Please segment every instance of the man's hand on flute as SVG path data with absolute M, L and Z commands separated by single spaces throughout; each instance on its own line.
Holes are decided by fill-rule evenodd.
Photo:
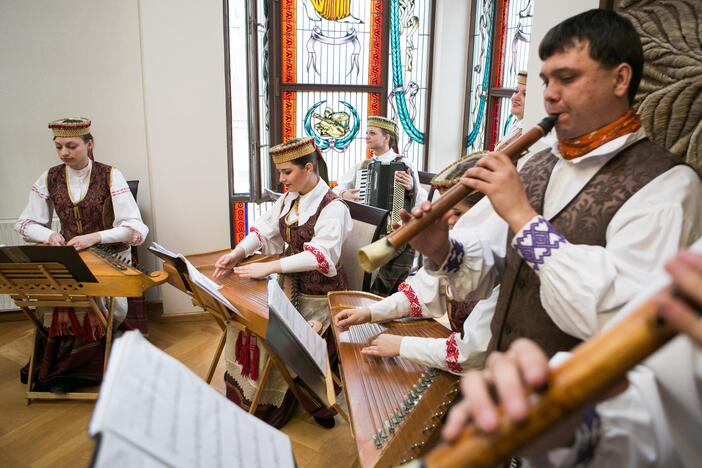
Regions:
M 491 152 L 484 158 L 478 161 L 475 167 L 468 169 L 461 180 L 462 184 L 469 188 L 483 192 L 489 199 L 494 209 L 509 225 L 513 232 L 517 232 L 528 222 L 537 215 L 527 198 L 520 176 L 513 162 L 506 154 L 499 152 Z
M 672 279 L 674 287 L 685 295 L 688 301 L 679 298 L 667 291 L 658 295 L 657 299 L 660 306 L 660 315 L 679 331 L 688 335 L 698 346 L 702 346 L 702 321 L 699 316 L 702 309 L 702 254 L 695 253 L 684 250 L 666 264 L 666 268 Z
M 438 265 L 442 265 L 448 254 L 450 246 L 448 237 L 449 227 L 448 221 L 452 214 L 450 210 L 426 227 L 424 230 L 419 232 L 410 242 L 411 246 Z M 429 213 L 432 209 L 432 202 L 426 201 L 411 210 L 411 214 L 402 208 L 399 213 L 404 224 L 408 223 L 412 218 L 420 219 L 425 213 Z

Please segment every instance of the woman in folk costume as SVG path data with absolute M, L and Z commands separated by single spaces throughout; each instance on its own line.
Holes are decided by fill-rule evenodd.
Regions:
M 367 121 L 366 142 L 367 146 L 373 153 L 373 157 L 362 162 L 348 170 L 333 189 L 335 193 L 345 199 L 355 201 L 359 200 L 356 176 L 359 170 L 367 168 L 371 161 L 378 160 L 383 164 L 389 164 L 394 161 L 401 160 L 410 167 L 405 172 L 399 171 L 395 172 L 394 180 L 406 190 L 406 197 L 409 197 L 412 207 L 427 199 L 427 193 L 420 185 L 418 175 L 410 160 L 397 153 L 397 125 L 393 120 L 378 116 L 370 116 Z M 415 252 L 411 247 L 407 246 L 397 252 L 396 257 L 379 269 L 371 286 L 371 292 L 384 296 L 396 292 L 400 284 L 407 276 L 412 266 Z M 384 206 L 379 208 L 387 209 L 390 207 Z
M 468 369 L 482 366 L 490 336 L 489 326 L 497 295 L 481 301 L 469 300 L 462 302 L 453 300 L 445 280 L 430 275 L 422 268 L 400 285 L 398 292 L 368 307 L 343 310 L 336 315 L 335 323 L 342 331 L 355 324 L 386 321 L 406 317 L 440 318 L 446 313 L 453 333 L 446 339 L 411 337 L 382 334 L 375 338 L 362 352 L 369 355 L 391 357 L 400 356 L 428 366 L 458 373 Z M 449 165 L 432 179 L 432 186 L 443 193 L 458 182 L 460 177 L 472 164 L 468 158 L 464 158 Z M 481 193 L 467 197 L 454 206 L 447 216 L 449 225 L 452 229 L 460 217 L 482 198 Z
M 511 125 L 511 129 L 503 139 L 499 141 L 495 147 L 495 151 L 501 150 L 518 138 L 522 134 L 523 128 L 523 122 L 526 95 L 527 75 L 527 71 L 519 71 L 517 78 L 517 87 L 511 97 L 511 107 L 510 112 L 515 118 Z
M 131 258 L 130 246 L 142 244 L 149 230 L 142 220 L 138 207 L 122 174 L 118 169 L 93 160 L 94 141 L 90 131 L 91 121 L 84 118 L 55 120 L 49 123 L 57 153 L 62 163 L 44 172 L 32 186 L 27 206 L 20 216 L 15 228 L 25 241 L 59 246 L 66 245 L 82 250 L 100 243 L 125 258 Z M 40 308 L 35 312 L 48 330 L 48 339 L 39 342 L 39 361 L 34 365 L 36 386 L 54 392 L 67 392 L 81 386 L 99 384 L 103 375 L 104 328 L 92 310 L 80 308 Z M 114 325 L 124 328 L 124 320 L 127 314 L 127 298 L 114 298 Z M 61 232 L 51 231 L 50 227 L 54 210 L 60 221 Z M 107 316 L 107 298 L 100 298 L 97 302 Z M 27 378 L 28 366 L 20 373 L 23 381 Z
M 326 292 L 347 289 L 346 274 L 339 263 L 343 243 L 352 230 L 352 221 L 347 207 L 320 176 L 326 174 L 326 165 L 312 138 L 292 140 L 270 149 L 270 154 L 280 174 L 280 181 L 287 191 L 264 216 L 255 222 L 249 233 L 232 252 L 221 257 L 216 264 L 215 278 L 222 277 L 233 269 L 234 273 L 246 278 L 263 278 L 274 273 L 290 276 L 299 294 L 298 309 L 307 321 L 319 321 L 325 334 L 330 323 Z M 265 361 L 265 351 L 258 349 L 255 336 L 247 336 L 230 328 L 226 343 L 227 369 L 225 380 L 227 384 L 227 397 L 244 408 L 248 408 L 258 385 L 258 376 Z M 276 427 L 281 427 L 291 418 L 296 401 L 281 375 L 273 369 L 269 375 L 255 415 Z M 330 428 L 334 423 L 333 414 L 312 400 L 300 402 L 320 424 Z M 236 267 L 239 262 L 260 249 L 264 254 L 282 255 L 281 260 L 253 263 Z M 246 350 L 257 349 L 253 353 Z

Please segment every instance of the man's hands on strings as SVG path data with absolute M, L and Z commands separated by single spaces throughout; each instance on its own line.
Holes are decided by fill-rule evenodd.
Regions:
M 345 309 L 338 312 L 334 318 L 334 323 L 341 331 L 345 331 L 352 325 L 367 323 L 371 321 L 371 313 L 370 309 L 366 307 L 359 308 Z

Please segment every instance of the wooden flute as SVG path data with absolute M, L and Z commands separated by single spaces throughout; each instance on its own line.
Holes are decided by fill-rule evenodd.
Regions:
M 494 434 L 483 434 L 470 424 L 454 444 L 439 446 L 430 453 L 422 463 L 428 467 L 493 467 L 508 459 L 556 424 L 589 404 L 594 404 L 625 377 L 627 372 L 652 354 L 678 333 L 658 315 L 658 307 L 654 296 L 633 310 L 618 322 L 589 340 L 574 348 L 573 353 L 563 364 L 549 371 L 546 388 L 543 392 L 535 393 L 530 397 L 533 401 L 526 419 L 522 424 L 514 424 L 501 412 L 499 428 Z M 679 297 L 685 298 L 681 294 L 675 293 Z
M 359 262 L 365 271 L 371 272 L 388 262 L 394 256 L 396 251 L 411 240 L 429 225 L 448 211 L 457 203 L 467 196 L 476 192 L 461 184 L 456 184 L 432 204 L 432 209 L 420 218 L 413 219 L 385 237 L 360 249 L 357 254 Z M 535 126 L 500 151 L 506 154 L 515 161 L 532 145 L 549 132 L 555 124 L 558 116 L 548 116 Z M 477 162 L 481 158 L 475 158 Z

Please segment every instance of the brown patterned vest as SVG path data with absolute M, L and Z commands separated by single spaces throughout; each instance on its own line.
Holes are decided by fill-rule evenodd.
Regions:
M 323 197 L 314 215 L 310 217 L 304 225 L 300 226 L 296 222 L 291 225 L 287 225 L 285 221 L 286 216 L 279 218 L 279 229 L 282 237 L 288 245 L 284 256 L 294 255 L 304 251 L 304 244 L 310 242 L 314 235 L 314 228 L 322 210 L 330 203 L 339 197 L 330 190 Z M 339 265 L 336 268 L 337 272 L 336 276 L 328 277 L 316 270 L 305 272 L 295 273 L 300 288 L 300 292 L 304 294 L 315 295 L 326 295 L 328 291 L 347 290 L 347 278 L 343 266 Z
M 93 160 L 88 190 L 82 200 L 74 204 L 69 194 L 66 172 L 66 165 L 62 164 L 49 169 L 47 177 L 47 186 L 49 193 L 49 197 L 60 220 L 61 226 L 61 233 L 66 241 L 78 235 L 88 234 L 113 228 L 114 214 L 111 193 L 111 166 L 94 161 Z M 104 244 L 117 252 L 125 249 L 129 246 L 124 243 L 113 243 L 111 244 Z
M 463 338 L 463 324 L 474 308 L 478 301 L 473 301 L 461 302 L 453 300 L 448 300 L 448 318 L 453 332 L 458 332 Z
M 606 246 L 606 230 L 612 218 L 628 199 L 652 180 L 682 162 L 675 156 L 645 138 L 626 145 L 597 172 L 571 201 L 548 221 L 572 244 Z M 581 341 L 560 330 L 550 318 L 540 301 L 540 278 L 521 258 L 511 244 L 513 235 L 511 231 L 507 241 L 506 264 L 494 317 L 491 323 L 492 337 L 487 350 L 505 351 L 513 341 L 521 337 L 529 338 L 541 346 L 549 357 L 560 351 L 568 351 Z M 520 175 L 531 205 L 538 213 L 542 213 L 546 188 L 557 159 L 548 149 L 533 156 L 525 165 Z

